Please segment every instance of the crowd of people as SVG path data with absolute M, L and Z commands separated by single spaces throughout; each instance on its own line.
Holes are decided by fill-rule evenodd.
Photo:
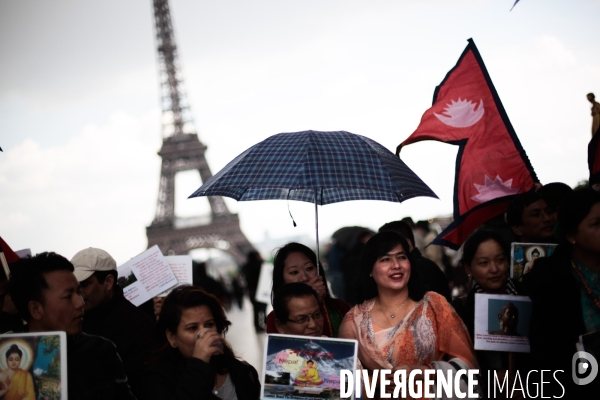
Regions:
M 464 242 L 456 268 L 463 269 L 468 285 L 462 296 L 451 296 L 451 288 L 457 284 L 437 263 L 425 257 L 417 247 L 414 229 L 406 220 L 386 222 L 377 233 L 365 230 L 354 236 L 360 252 L 352 262 L 335 265 L 336 251 L 330 252 L 332 276 L 345 278 L 341 286 L 326 279 L 330 269 L 322 266 L 311 248 L 292 242 L 278 249 L 274 257 L 271 298 L 273 311 L 265 316 L 267 306 L 254 300 L 262 258 L 254 251 L 242 269 L 254 307 L 254 323 L 258 332 L 356 339 L 360 368 L 370 371 L 381 369 L 412 371 L 478 369 L 482 376 L 493 370 L 512 385 L 520 371 L 563 370 L 565 378 L 545 388 L 544 396 L 576 395 L 586 393 L 570 379 L 572 358 L 580 335 L 600 331 L 600 193 L 588 188 L 573 190 L 564 184 L 556 183 L 538 187 L 515 197 L 505 215 L 481 226 Z M 261 386 L 256 367 L 239 358 L 225 336 L 230 324 L 221 294 L 215 293 L 209 281 L 176 287 L 149 311 L 131 305 L 117 284 L 116 262 L 105 250 L 90 248 L 78 252 L 71 260 L 50 251 L 26 257 L 10 265 L 10 279 L 3 278 L 0 287 L 4 292 L 0 325 L 2 332 L 33 332 L 62 331 L 67 333 L 68 393 L 71 399 L 259 399 Z M 475 298 L 478 293 L 530 296 L 532 304 L 529 335 L 531 352 L 518 354 L 474 349 L 475 319 Z M 7 399 L 36 399 L 31 377 L 21 369 L 21 349 L 10 347 L 5 354 L 7 370 L 0 372 L 0 397 Z M 536 258 L 520 282 L 510 277 L 511 242 L 558 244 L 551 256 Z M 518 309 L 509 301 L 497 315 L 500 328 L 490 334 L 517 335 Z M 336 297 L 333 288 L 348 289 L 345 300 Z M 485 398 L 487 381 L 480 379 L 480 392 Z

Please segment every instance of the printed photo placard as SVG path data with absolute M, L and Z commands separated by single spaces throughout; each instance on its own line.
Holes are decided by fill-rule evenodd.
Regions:
M 545 257 L 549 257 L 553 252 L 557 245 L 553 244 L 523 243 L 515 242 L 511 244 L 511 262 L 510 277 L 520 282 L 522 281 L 522 277 L 532 269 L 535 262 L 538 258 Z
M 475 298 L 475 327 L 474 349 L 479 350 L 486 350 L 512 352 L 530 352 L 530 346 L 528 336 L 532 304 L 530 298 L 526 296 L 519 296 L 476 293 Z
M 340 370 L 356 371 L 358 342 L 356 340 L 286 335 L 267 335 L 265 341 L 265 351 L 263 369 L 261 399 L 267 400 L 276 399 L 340 399 Z
M 25 398 L 63 400 L 68 399 L 67 377 L 66 336 L 65 332 L 38 332 L 36 333 L 4 334 L 0 336 L 0 388 L 1 398 Z

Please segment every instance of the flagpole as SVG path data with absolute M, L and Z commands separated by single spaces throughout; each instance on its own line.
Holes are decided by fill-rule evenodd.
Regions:
M 320 274 L 320 258 L 319 241 L 318 222 L 317 193 L 318 189 L 316 188 L 314 189 L 315 211 L 315 221 L 316 237 L 316 241 L 317 269 L 317 274 Z
M 8 280 L 10 277 L 10 270 L 7 263 L 4 253 L 1 250 L 0 252 L 0 263 L 1 263 L 4 270 L 5 274 Z

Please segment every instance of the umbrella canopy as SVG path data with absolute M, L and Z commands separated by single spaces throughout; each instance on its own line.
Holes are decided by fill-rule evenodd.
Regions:
M 399 202 L 418 196 L 438 197 L 429 187 L 393 153 L 378 143 L 366 137 L 343 131 L 330 132 L 305 131 L 276 134 L 246 150 L 205 183 L 189 197 L 210 196 L 214 195 L 230 197 L 239 201 L 287 199 L 309 202 L 321 205 L 351 200 L 376 200 Z
M 343 131 L 328 132 L 305 131 L 301 132 L 276 134 L 244 151 L 193 193 L 189 198 L 204 196 L 226 196 L 240 201 L 286 199 L 315 203 L 315 220 L 317 259 L 319 261 L 318 211 L 316 206 L 351 200 L 376 200 L 399 202 L 418 196 L 438 197 L 427 185 L 394 154 L 378 143 L 366 137 Z

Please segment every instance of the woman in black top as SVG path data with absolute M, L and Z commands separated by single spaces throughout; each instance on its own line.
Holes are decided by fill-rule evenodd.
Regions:
M 510 266 L 510 251 L 509 246 L 497 232 L 482 229 L 474 232 L 466 241 L 463 248 L 463 256 L 460 262 L 471 280 L 472 287 L 467 295 L 453 300 L 451 304 L 463 321 L 474 341 L 475 293 L 503 294 L 518 295 L 518 286 L 509 278 Z M 479 384 L 485 384 L 488 376 L 488 371 L 495 371 L 502 380 L 508 369 L 508 353 L 504 352 L 476 350 L 476 353 L 480 368 L 480 376 L 486 378 L 481 380 Z M 519 355 L 516 366 L 523 366 L 524 362 L 523 357 Z M 485 386 L 483 392 L 487 392 Z
M 573 378 L 581 379 L 592 376 L 593 368 L 590 373 L 580 375 L 578 366 L 582 364 L 584 358 L 576 356 L 577 345 L 582 335 L 600 331 L 600 193 L 588 188 L 574 191 L 565 197 L 558 211 L 558 223 L 557 236 L 559 245 L 551 256 L 537 260 L 532 271 L 524 276 L 523 283 L 533 303 L 529 338 L 531 346 L 531 369 L 557 371 L 556 376 L 544 390 L 544 395 L 567 398 L 585 398 L 590 393 L 597 393 L 600 389 L 600 378 L 593 379 L 589 384 L 576 383 Z
M 184 285 L 176 288 L 167 296 L 162 307 L 157 326 L 159 334 L 162 338 L 162 345 L 156 359 L 148 367 L 145 375 L 146 389 L 145 399 L 165 400 L 169 399 L 178 400 L 191 399 L 254 400 L 260 397 L 260 383 L 256 369 L 247 363 L 236 358 L 235 354 L 223 336 L 231 324 L 226 318 L 222 305 L 215 297 L 194 286 Z

